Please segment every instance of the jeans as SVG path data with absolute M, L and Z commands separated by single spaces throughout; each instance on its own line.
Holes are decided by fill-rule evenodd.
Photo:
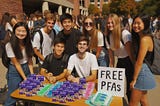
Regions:
M 15 67 L 15 66 L 10 64 L 8 68 L 8 71 L 6 76 L 7 78 L 8 90 L 7 94 L 7 98 L 5 102 L 5 105 L 3 106 L 16 106 L 16 100 L 14 99 L 10 96 L 12 92 L 16 90 L 17 88 L 18 90 L 19 84 L 22 80 L 23 81 L 22 77 L 20 75 Z M 27 62 L 26 64 L 22 64 L 21 66 L 26 76 L 30 75 L 30 73 L 29 68 Z
M 108 67 L 109 65 L 108 51 L 104 48 L 102 48 L 102 50 L 97 60 L 98 60 L 98 65 L 101 66 Z

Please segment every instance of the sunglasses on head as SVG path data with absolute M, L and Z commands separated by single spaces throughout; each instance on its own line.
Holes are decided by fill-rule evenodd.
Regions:
M 87 26 L 93 26 L 93 22 L 85 22 L 84 25 Z

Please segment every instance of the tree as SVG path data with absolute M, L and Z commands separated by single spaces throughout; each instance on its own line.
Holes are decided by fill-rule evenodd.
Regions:
M 131 15 L 136 14 L 137 14 L 136 4 L 135 0 L 121 0 L 119 7 L 120 9 L 120 13 L 131 14 Z
M 159 4 L 160 6 L 160 1 L 154 0 L 142 0 L 136 4 L 139 5 L 136 7 L 139 7 L 138 10 L 139 13 L 142 13 L 147 14 L 152 16 L 157 15 L 159 14 L 160 16 L 159 8 L 160 8 Z
M 110 11 L 109 4 L 104 4 L 102 8 L 102 15 L 106 15 L 110 13 Z
M 99 14 L 100 12 L 99 8 L 93 4 L 90 4 L 88 10 L 89 14 Z
M 118 15 L 119 11 L 119 7 L 118 7 L 120 3 L 121 0 L 112 0 L 112 2 L 110 4 L 110 12 L 113 13 L 117 13 Z
M 90 4 L 88 8 L 88 10 L 89 14 L 93 14 L 93 13 L 95 6 L 94 4 Z
M 111 12 L 116 13 L 120 15 L 122 15 L 131 14 L 132 15 L 137 13 L 136 4 L 135 0 L 113 0 L 110 5 L 110 8 Z

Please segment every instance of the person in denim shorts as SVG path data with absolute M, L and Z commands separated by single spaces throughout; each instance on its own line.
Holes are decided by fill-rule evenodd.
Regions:
M 150 33 L 149 27 L 150 25 L 150 20 L 149 16 L 145 15 L 139 15 L 134 18 L 132 26 L 132 36 L 133 44 L 134 48 L 133 48 L 136 55 L 136 61 L 134 67 L 134 73 L 132 81 L 130 84 L 130 87 L 132 91 L 131 95 L 131 99 L 129 105 L 130 106 L 138 106 L 139 102 L 142 106 L 149 106 L 149 103 L 147 99 L 147 91 L 154 88 L 156 86 L 155 81 L 153 74 L 152 74 L 150 69 L 147 65 L 144 60 L 146 60 L 145 59 L 151 63 L 153 62 L 153 49 L 154 47 L 152 37 Z

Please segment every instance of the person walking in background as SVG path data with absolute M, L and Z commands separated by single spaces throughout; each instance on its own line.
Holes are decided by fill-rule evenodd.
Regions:
M 12 29 L 10 28 L 11 26 L 9 22 L 10 22 L 10 14 L 7 12 L 3 14 L 2 19 L 0 25 L 0 41 L 5 39 L 6 33 L 8 30 L 13 31 L 9 29 Z
M 96 56 L 91 53 L 87 52 L 87 50 L 89 46 L 89 39 L 85 36 L 81 35 L 83 36 L 80 36 L 78 41 L 77 44 L 78 52 L 70 56 L 67 69 L 67 77 L 68 75 L 67 79 L 70 81 L 79 83 L 79 82 L 82 78 L 85 79 L 86 82 L 91 81 L 97 80 L 96 79 L 98 68 L 98 64 L 96 58 Z M 74 75 L 72 75 L 72 71 L 75 70 L 76 72 L 76 74 Z
M 117 56 L 118 60 L 116 66 L 118 68 L 125 68 L 125 73 L 127 81 L 127 89 L 126 93 L 128 98 L 128 101 L 130 101 L 130 93 L 131 95 L 130 86 L 130 82 L 132 81 L 133 73 L 133 69 L 134 69 L 133 65 L 135 60 L 133 54 L 132 50 L 131 49 L 132 45 L 131 40 L 131 34 L 128 30 L 124 29 L 121 28 L 121 23 L 120 19 L 116 14 L 112 13 L 111 15 L 110 13 L 107 19 L 106 32 L 106 46 L 109 52 L 109 61 L 110 59 L 109 65 L 110 67 L 114 67 L 115 62 L 114 60 L 114 56 Z
M 93 18 L 89 16 L 85 18 L 83 24 L 83 33 L 88 37 L 89 37 L 90 42 L 89 47 L 89 51 L 94 54 L 95 54 L 98 61 L 99 66 L 108 66 L 108 62 L 106 58 L 106 53 L 107 51 L 105 47 L 104 49 L 104 40 L 103 36 L 104 37 L 102 32 L 100 30 L 96 29 L 95 23 Z
M 27 24 L 26 24 L 22 22 L 19 22 L 14 26 L 12 35 L 9 42 L 5 45 L 6 52 L 8 57 L 10 60 L 10 61 L 7 73 L 7 79 L 8 89 L 7 98 L 5 102 L 5 106 L 15 106 L 17 101 L 10 96 L 12 92 L 16 90 L 19 86 L 19 83 L 24 80 L 26 80 L 28 75 L 33 74 L 33 64 L 32 62 L 33 50 L 30 38 L 29 31 Z
M 44 61 L 44 62 L 41 67 L 40 74 L 45 76 L 49 81 L 51 83 L 55 83 L 55 82 L 65 78 L 67 70 L 68 58 L 69 56 L 68 55 L 63 53 L 65 49 L 65 43 L 64 39 L 58 38 L 57 37 L 54 41 L 53 45 L 52 43 L 53 47 L 53 53 L 50 54 L 46 56 L 45 60 Z
M 134 48 L 133 48 L 136 55 L 136 60 L 134 68 L 134 73 L 132 83 L 131 81 L 130 86 L 132 90 L 131 98 L 130 101 L 129 106 L 138 106 L 139 102 L 141 105 L 142 106 L 149 106 L 149 103 L 147 97 L 147 91 L 154 88 L 156 86 L 155 81 L 153 74 L 152 74 L 150 69 L 147 65 L 144 60 L 146 59 L 148 62 L 152 63 L 153 59 L 152 54 L 153 56 L 153 49 L 154 47 L 152 37 L 150 31 L 150 20 L 149 16 L 145 15 L 139 15 L 134 18 L 132 28 L 132 36 L 133 44 Z
M 132 29 L 132 27 L 133 19 L 130 14 L 128 14 L 128 18 L 129 28 L 130 33 Z

